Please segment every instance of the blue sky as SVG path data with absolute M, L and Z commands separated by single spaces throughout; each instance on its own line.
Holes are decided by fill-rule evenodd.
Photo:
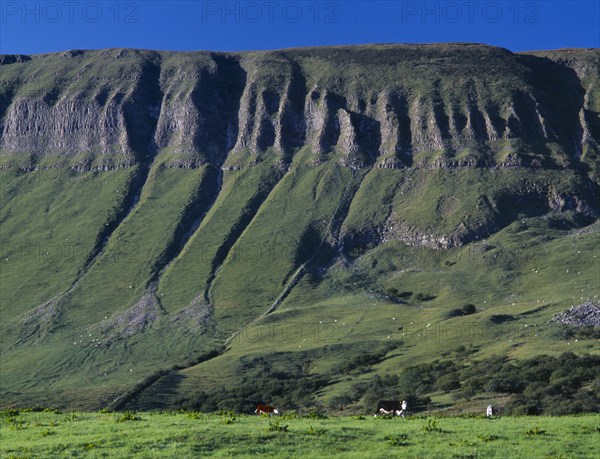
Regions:
M 503 47 L 516 51 L 570 47 L 600 47 L 600 1 L 497 1 L 475 0 L 441 1 L 326 1 L 285 1 L 273 0 L 241 1 L 211 1 L 195 0 L 181 1 L 125 0 L 89 1 L 85 0 L 23 1 L 0 0 L 0 53 L 39 53 L 73 49 L 90 49 L 122 47 L 180 50 L 243 50 L 343 44 L 387 43 L 480 42 Z

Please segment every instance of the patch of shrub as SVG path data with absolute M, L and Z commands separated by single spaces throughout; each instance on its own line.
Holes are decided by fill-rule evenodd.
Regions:
M 460 382 L 456 374 L 452 373 L 452 374 L 443 375 L 435 381 L 434 386 L 437 390 L 448 392 L 455 390 L 460 388 Z
M 136 421 L 141 420 L 141 417 L 137 416 L 135 412 L 130 411 L 126 411 L 116 418 L 116 422 L 121 423 L 121 422 Z
M 327 419 L 327 415 L 324 413 L 320 411 L 316 410 L 313 410 L 304 416 L 309 419 Z
M 546 431 L 539 428 L 540 427 L 535 427 L 525 431 L 525 434 L 529 436 L 538 436 L 547 435 L 547 433 Z
M 466 304 L 461 307 L 462 308 L 457 308 L 452 310 L 448 312 L 448 317 L 457 317 L 469 315 L 476 313 L 476 309 L 475 305 L 471 304 Z
M 355 355 L 349 358 L 343 362 L 334 369 L 334 373 L 340 373 L 344 374 L 353 373 L 364 373 L 369 370 L 371 366 L 381 362 L 389 352 L 401 346 L 404 342 L 400 341 L 396 341 L 391 343 L 387 343 L 379 348 L 381 349 L 374 352 Z
M 15 430 L 22 430 L 26 428 L 26 424 L 25 422 L 14 417 L 9 417 L 5 419 L 5 421 L 9 426 L 10 429 Z
M 359 383 L 352 384 L 349 391 L 349 395 L 352 399 L 353 400 L 358 400 L 363 397 L 363 396 L 367 391 L 371 385 L 367 382 L 357 382 Z
M 459 345 L 458 347 L 454 349 L 456 356 L 462 359 L 467 358 L 468 356 L 477 352 L 478 348 L 471 346 L 467 347 L 463 345 Z
M 400 293 L 397 288 L 392 287 L 392 288 L 387 289 L 386 292 L 387 295 L 393 298 L 398 298 L 400 297 Z
M 179 406 L 183 408 L 205 412 L 214 412 L 220 410 L 231 410 L 243 413 L 253 413 L 257 405 L 266 401 L 273 406 L 284 406 L 290 409 L 314 406 L 314 393 L 329 384 L 329 375 L 316 375 L 310 374 L 310 361 L 290 364 L 286 369 L 274 368 L 276 363 L 281 368 L 281 354 L 249 358 L 243 362 L 243 374 L 236 386 L 197 393 L 179 401 Z
M 305 435 L 318 436 L 325 434 L 326 430 L 324 429 L 315 429 L 311 424 L 308 429 L 305 431 Z
M 557 339 L 569 340 L 574 339 L 587 340 L 591 340 L 600 339 L 600 327 L 588 326 L 577 327 L 573 326 L 565 325 L 560 325 L 553 329 L 551 333 L 552 336 Z
M 536 415 L 541 414 L 540 409 L 536 402 L 528 400 L 526 396 L 521 395 L 513 397 L 508 401 L 505 407 L 505 412 L 508 414 L 520 416 L 527 415 Z
M 483 434 L 476 437 L 480 440 L 484 442 L 489 442 L 497 440 L 498 440 L 502 437 L 492 434 Z
M 422 426 L 422 430 L 426 432 L 435 432 L 440 433 L 445 432 L 438 426 L 436 421 L 432 419 L 428 419 L 427 424 L 426 424 Z
M 463 314 L 464 315 L 468 315 L 476 313 L 476 309 L 475 305 L 471 304 L 466 304 L 461 307 L 461 310 Z
M 408 435 L 406 434 L 394 434 L 392 435 L 388 435 L 384 437 L 384 439 L 389 445 L 394 446 L 407 446 L 409 445 L 408 440 Z
M 416 293 L 418 294 L 414 295 L 414 299 L 419 302 L 423 302 L 430 301 L 436 298 L 436 297 L 437 296 L 423 293 Z
M 582 431 L 585 433 L 600 433 L 600 424 L 593 426 L 584 426 L 582 427 Z
M 237 419 L 237 418 L 236 414 L 232 411 L 221 411 L 220 416 L 221 414 L 221 422 L 226 425 L 229 425 L 234 423 Z M 268 417 L 268 414 L 265 414 L 266 417 Z
M 60 411 L 57 409 L 53 408 L 49 408 L 45 407 L 47 408 L 43 408 L 42 412 L 45 413 L 49 413 L 60 414 Z
M 280 421 L 277 420 L 269 422 L 268 430 L 270 431 L 281 432 L 287 432 L 289 426 L 286 424 L 282 424 Z
M 507 375 L 500 375 L 489 380 L 483 387 L 486 392 L 507 393 L 521 393 L 527 386 L 527 381 L 522 379 L 518 374 L 509 374 Z
M 194 410 L 192 410 L 187 412 L 187 416 L 191 419 L 201 419 L 205 418 L 205 415 L 201 412 Z
M 63 420 L 68 422 L 72 422 L 78 419 L 80 417 L 73 411 L 72 411 L 67 414 L 67 415 Z
M 597 375 L 600 368 L 600 356 L 583 354 L 564 353 L 557 357 L 544 355 L 525 360 L 510 360 L 505 356 L 476 360 L 467 356 L 478 351 L 472 347 L 458 346 L 453 357 L 408 367 L 398 374 L 375 375 L 367 380 L 352 384 L 347 392 L 331 400 L 326 408 L 334 410 L 358 401 L 365 407 L 365 413 L 374 414 L 378 400 L 407 400 L 409 415 L 429 409 L 431 402 L 429 394 L 438 391 L 448 392 L 461 391 L 455 396 L 469 398 L 479 394 L 512 394 L 509 400 L 503 407 L 503 414 L 522 415 L 553 414 L 558 415 L 600 411 L 600 379 Z M 324 418 L 325 414 L 315 405 L 314 394 L 331 383 L 335 374 L 311 375 L 308 363 L 283 366 L 281 358 L 264 356 L 245 360 L 245 372 L 237 387 L 195 394 L 192 399 L 182 403 L 186 408 L 198 411 L 234 410 L 238 412 L 253 413 L 257 404 L 267 401 L 274 406 L 285 406 L 292 410 L 302 408 L 311 411 L 307 417 L 314 419 Z M 390 348 L 383 347 L 370 354 L 359 354 L 338 368 L 347 370 L 382 359 L 397 344 L 390 343 Z
M 352 399 L 350 396 L 346 395 L 339 395 L 341 396 L 336 396 L 330 399 L 327 404 L 328 408 L 336 410 L 341 410 L 346 406 L 352 403 Z
M 460 388 L 460 394 L 467 398 L 483 393 L 514 394 L 504 407 L 505 414 L 520 415 L 536 415 L 540 414 L 561 415 L 600 411 L 600 394 L 597 375 L 600 368 L 600 356 L 564 353 L 557 357 L 541 355 L 532 359 L 512 361 L 505 357 L 494 357 L 483 360 L 468 361 L 436 361 L 409 367 L 400 375 L 397 385 L 390 384 L 378 391 L 378 383 L 375 379 L 365 396 L 365 402 L 375 403 L 381 399 L 400 400 L 407 396 L 405 389 L 410 388 L 411 393 L 421 398 L 434 391 L 449 392 Z M 455 351 L 460 353 L 469 351 L 465 346 L 459 346 Z M 409 411 L 414 411 L 415 401 L 409 403 Z

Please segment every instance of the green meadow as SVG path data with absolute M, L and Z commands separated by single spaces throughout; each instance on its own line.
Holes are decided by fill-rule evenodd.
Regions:
M 375 418 L 371 416 L 326 416 L 313 413 L 305 416 L 290 414 L 274 417 L 236 414 L 232 412 L 205 414 L 193 411 L 92 413 L 88 412 L 22 412 L 4 410 L 0 432 L 0 455 L 4 458 L 20 458 L 41 457 L 47 458 L 158 457 L 184 458 L 191 457 L 274 457 L 353 458 L 363 457 L 378 458 L 399 457 L 422 458 L 592 458 L 596 456 L 600 438 L 600 415 L 555 417 L 507 417 L 487 418 L 477 415 L 454 417 Z

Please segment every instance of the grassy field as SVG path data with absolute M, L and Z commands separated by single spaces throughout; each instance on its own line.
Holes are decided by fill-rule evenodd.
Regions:
M 232 414 L 205 414 L 194 412 L 86 413 L 29 412 L 16 414 L 5 411 L 0 432 L 0 456 L 10 458 L 39 457 L 51 458 L 56 457 L 194 457 L 198 456 L 237 457 L 265 456 L 290 457 L 463 457 L 592 458 L 600 440 L 600 415 L 568 417 L 503 417 L 487 419 L 482 417 L 374 418 L 369 416 L 331 417 L 284 415 L 278 418 Z

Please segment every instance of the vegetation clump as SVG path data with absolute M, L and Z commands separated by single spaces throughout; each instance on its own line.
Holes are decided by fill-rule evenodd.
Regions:
M 324 429 L 315 428 L 314 426 L 310 425 L 306 431 L 305 430 L 305 435 L 316 436 L 320 436 L 324 434 L 325 434 L 326 430 Z
M 438 425 L 436 420 L 431 419 L 427 419 L 427 424 L 423 425 L 422 430 L 426 432 L 435 432 L 440 433 L 445 432 Z
M 370 411 L 380 399 L 405 399 L 412 413 L 422 412 L 430 406 L 430 394 L 436 392 L 453 393 L 456 399 L 473 397 L 479 394 L 510 394 L 510 398 L 503 408 L 503 414 L 522 415 L 533 415 L 542 414 L 561 415 L 585 412 L 596 412 L 600 410 L 600 393 L 594 389 L 598 377 L 597 370 L 600 366 L 600 356 L 585 354 L 564 353 L 557 357 L 543 355 L 532 359 L 513 361 L 506 357 L 495 357 L 479 360 L 436 360 L 432 362 L 408 367 L 399 375 L 375 376 L 367 383 L 359 383 L 352 385 L 348 395 L 354 399 L 362 398 Z M 468 355 L 465 347 L 463 355 Z
M 270 431 L 279 432 L 287 432 L 289 426 L 286 424 L 284 424 L 277 420 L 269 422 L 268 430 Z
M 528 436 L 538 436 L 547 435 L 547 433 L 546 431 L 539 428 L 540 427 L 535 427 L 525 431 L 525 434 Z
M 406 434 L 391 434 L 393 435 L 388 435 L 384 437 L 385 440 L 389 445 L 394 446 L 408 446 L 409 444 L 408 439 L 408 435 Z
M 136 414 L 135 412 L 131 411 L 126 411 L 116 417 L 116 422 L 120 423 L 125 422 L 133 421 L 137 421 L 141 420 L 141 417 Z
M 228 411 L 223 411 L 220 413 L 221 417 L 221 422 L 226 425 L 229 425 L 235 423 L 237 419 L 237 416 L 234 411 L 230 410 Z
M 501 439 L 500 438 L 500 436 L 493 434 L 482 434 L 477 436 L 477 438 L 483 442 L 489 442 L 493 441 Z
M 465 316 L 473 314 L 477 312 L 475 305 L 471 304 L 466 304 L 461 307 L 456 309 L 451 310 L 448 314 L 449 317 L 456 317 Z

